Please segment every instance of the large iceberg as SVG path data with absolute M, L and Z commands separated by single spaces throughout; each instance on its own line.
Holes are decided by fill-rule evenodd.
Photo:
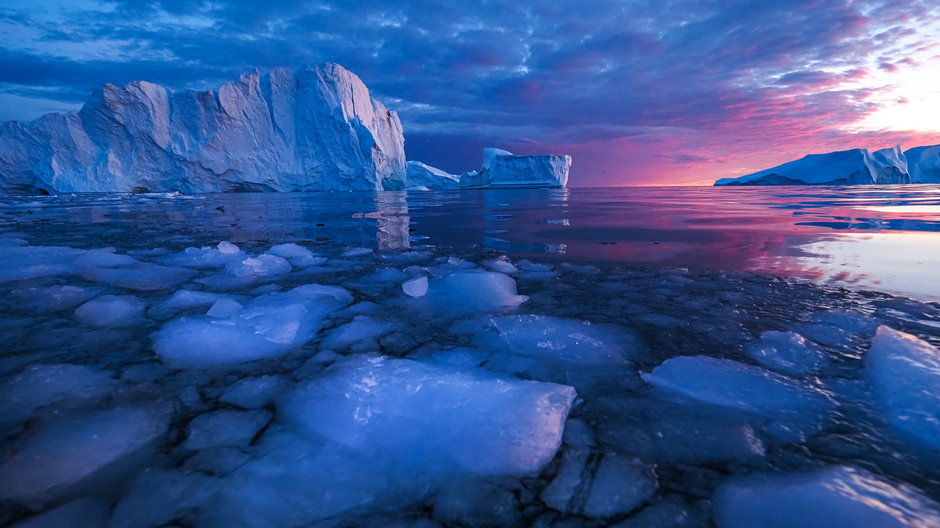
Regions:
M 907 160 L 899 145 L 873 152 L 867 149 L 855 149 L 822 154 L 814 154 L 768 169 L 740 177 L 719 179 L 715 182 L 715 186 L 768 185 L 848 185 L 912 183 Z
M 14 121 L 0 123 L 0 191 L 24 193 L 61 192 L 180 192 L 367 190 L 402 189 L 406 173 L 402 127 L 397 115 L 372 98 L 362 80 L 341 66 L 331 63 L 294 69 L 277 68 L 249 73 L 212 91 L 176 91 L 142 80 L 121 86 L 108 84 L 95 92 L 77 113 L 50 113 L 26 124 Z
M 501 149 L 489 148 L 483 150 L 484 162 L 480 170 L 463 173 L 460 178 L 460 188 L 563 188 L 567 185 L 568 175 L 571 164 L 571 157 L 567 155 L 550 155 L 520 156 Z
M 940 182 L 940 145 L 917 147 L 907 150 L 904 154 L 908 163 L 911 183 L 935 183 Z

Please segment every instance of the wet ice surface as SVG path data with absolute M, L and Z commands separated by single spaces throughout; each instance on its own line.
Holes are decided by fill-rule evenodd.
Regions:
M 6 208 L 0 226 L 0 420 L 4 457 L 0 464 L 0 524 L 23 526 L 129 526 L 794 526 L 935 526 L 940 524 L 940 447 L 936 442 L 940 412 L 940 306 L 906 297 L 819 285 L 742 271 L 594 264 L 491 247 L 435 244 L 410 231 L 404 204 L 373 217 L 341 221 L 334 232 L 302 212 L 252 207 L 235 215 L 229 208 L 246 198 L 128 196 L 100 198 L 52 198 Z M 298 213 L 307 227 L 286 228 Z

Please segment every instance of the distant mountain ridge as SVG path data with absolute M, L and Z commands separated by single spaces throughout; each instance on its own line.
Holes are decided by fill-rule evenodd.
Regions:
M 940 146 L 916 147 L 903 152 L 900 146 L 873 151 L 866 149 L 856 149 L 819 154 L 814 154 L 767 169 L 743 176 L 716 180 L 714 186 L 771 185 L 869 185 L 927 183 L 940 183 Z

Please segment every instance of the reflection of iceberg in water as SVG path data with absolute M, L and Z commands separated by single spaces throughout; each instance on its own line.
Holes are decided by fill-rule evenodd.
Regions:
M 569 189 L 561 188 L 532 194 L 531 191 L 513 190 L 490 190 L 483 193 L 483 204 L 487 212 L 483 219 L 487 227 L 509 227 L 511 221 L 513 226 L 508 229 L 486 229 L 482 242 L 483 247 L 490 250 L 566 254 L 568 245 L 564 243 L 544 243 L 506 239 L 491 236 L 496 233 L 515 238 L 528 235 L 532 225 L 558 225 L 566 227 L 570 226 L 570 220 L 564 216 L 568 211 L 552 211 L 549 219 L 545 218 L 548 208 L 566 207 L 570 194 Z M 511 206 L 517 214 L 509 214 L 494 212 Z M 520 208 L 519 203 L 525 204 Z
M 398 249 L 410 247 L 410 219 L 406 192 L 390 192 L 378 192 L 375 201 L 377 212 L 365 215 L 377 219 L 377 243 L 379 249 Z
M 940 245 L 936 244 L 936 236 L 930 233 L 906 232 L 884 233 L 846 233 L 795 246 L 801 251 L 798 256 L 772 256 L 759 259 L 753 264 L 755 269 L 770 269 L 787 275 L 806 277 L 819 282 L 847 285 L 907 295 L 912 297 L 933 300 L 940 299 L 940 277 L 936 264 L 940 259 Z

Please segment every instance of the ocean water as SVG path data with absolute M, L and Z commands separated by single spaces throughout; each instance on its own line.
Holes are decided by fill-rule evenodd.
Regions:
M 940 429 L 940 354 L 940 185 L 878 187 L 650 188 L 427 192 L 0 197 L 0 421 L 5 458 L 0 464 L 0 525 L 80 519 L 84 526 L 685 526 L 785 525 L 794 508 L 808 527 L 844 520 L 894 526 L 940 526 Z M 767 503 L 758 514 L 744 506 L 759 499 Z

